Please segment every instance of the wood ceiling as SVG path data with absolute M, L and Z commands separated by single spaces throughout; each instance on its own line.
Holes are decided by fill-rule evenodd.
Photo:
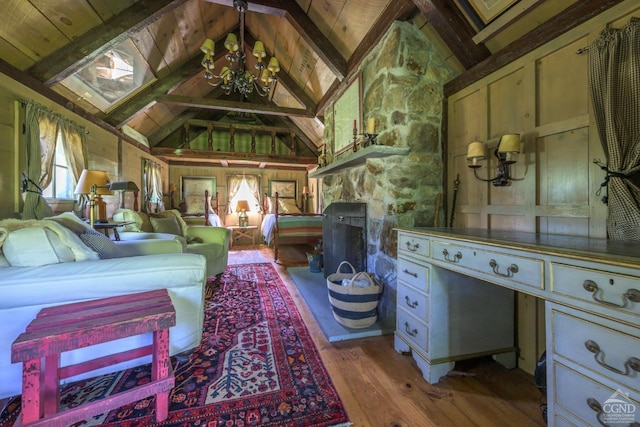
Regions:
M 269 97 L 251 96 L 244 100 L 211 87 L 202 76 L 200 45 L 207 37 L 215 40 L 216 71 L 224 65 L 224 39 L 230 31 L 239 32 L 239 14 L 227 0 L 4 0 L 0 29 L 0 70 L 105 128 L 122 130 L 128 139 L 147 140 L 153 154 L 173 163 L 196 162 L 204 164 L 278 166 L 292 164 L 301 167 L 314 163 L 318 147 L 323 144 L 323 110 L 340 94 L 363 60 L 396 19 L 412 22 L 434 41 L 458 76 L 445 87 L 445 92 L 452 93 L 614 5 L 622 0 L 503 0 L 510 8 L 489 23 L 480 22 L 471 5 L 487 2 L 479 0 L 252 0 L 246 15 L 246 51 L 250 68 L 255 63 L 250 51 L 256 39 L 263 41 L 268 57 L 277 56 L 281 69 L 275 89 Z M 131 44 L 151 70 L 152 81 L 109 108 L 97 109 L 89 95 L 81 97 L 69 87 L 69 78 L 123 43 Z M 237 122 L 239 131 L 271 134 L 273 143 L 290 147 L 294 154 L 221 152 L 210 145 L 206 150 L 189 149 L 189 140 Z

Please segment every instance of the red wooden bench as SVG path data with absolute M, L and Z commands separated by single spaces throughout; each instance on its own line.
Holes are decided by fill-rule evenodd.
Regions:
M 163 421 L 168 415 L 168 396 L 175 383 L 174 375 L 169 356 L 169 328 L 175 325 L 175 310 L 166 289 L 56 306 L 43 309 L 12 344 L 12 363 L 23 362 L 23 367 L 21 415 L 15 425 L 34 426 L 65 426 L 155 394 L 156 398 L 156 421 Z M 149 383 L 91 402 L 59 412 L 59 380 L 146 355 L 152 355 L 152 379 Z M 149 332 L 153 332 L 153 341 L 151 345 L 106 356 L 69 366 L 60 367 L 60 353 L 105 342 Z

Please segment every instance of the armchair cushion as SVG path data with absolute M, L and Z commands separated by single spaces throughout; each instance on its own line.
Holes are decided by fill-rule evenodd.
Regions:
M 150 221 L 153 227 L 154 232 L 159 233 L 165 233 L 177 235 L 183 235 L 183 232 L 175 217 L 160 217 L 150 216 Z

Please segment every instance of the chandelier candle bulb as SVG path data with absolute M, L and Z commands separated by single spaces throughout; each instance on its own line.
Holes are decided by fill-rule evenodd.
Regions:
M 368 120 L 367 133 L 373 135 L 371 134 L 375 134 L 375 118 L 371 117 Z
M 201 50 L 203 53 L 211 55 L 214 52 L 215 48 L 215 42 L 211 39 L 206 39 L 203 43 L 201 47 Z

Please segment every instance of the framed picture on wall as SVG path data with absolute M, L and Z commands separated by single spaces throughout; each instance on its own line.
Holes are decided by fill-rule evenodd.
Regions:
M 357 133 L 361 133 L 362 113 L 361 90 L 361 81 L 359 73 L 349 84 L 347 88 L 344 92 L 335 102 L 333 108 L 333 117 L 334 133 L 333 150 L 334 156 L 353 148 L 353 130 L 356 129 Z
M 209 190 L 209 195 L 215 197 L 216 187 L 216 177 L 187 177 L 183 176 L 181 179 L 181 188 L 182 200 L 185 204 L 185 213 L 201 214 L 204 213 L 205 207 L 204 198 L 205 190 Z
M 296 199 L 297 191 L 297 180 L 269 180 L 269 197 L 275 197 L 275 194 L 278 193 L 278 197 L 281 198 Z

